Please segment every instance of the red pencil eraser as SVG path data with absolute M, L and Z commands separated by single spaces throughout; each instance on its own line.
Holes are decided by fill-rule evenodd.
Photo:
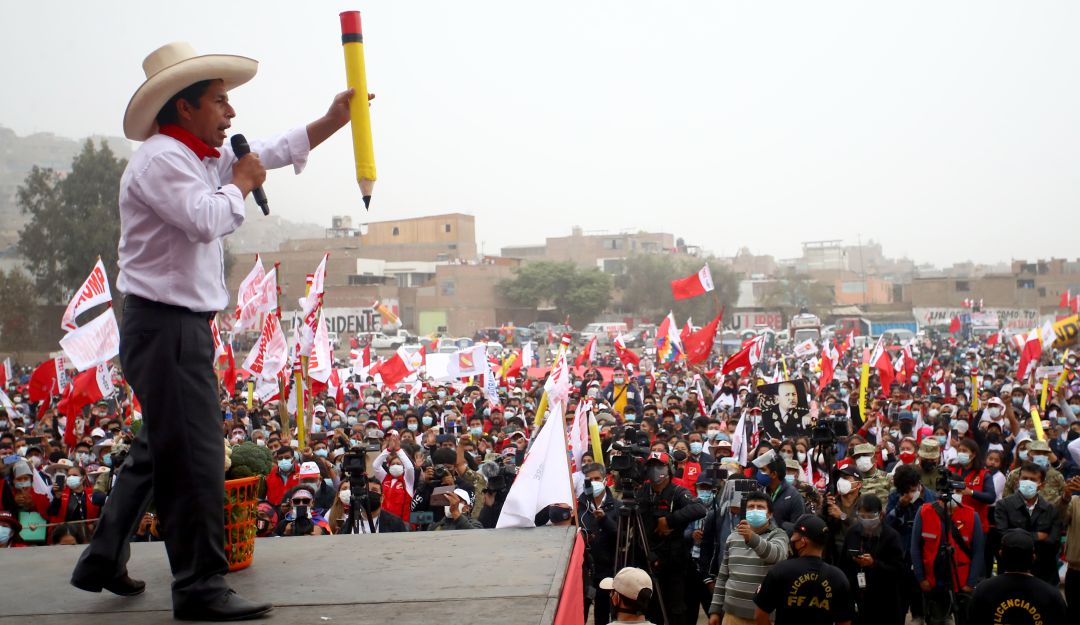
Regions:
M 362 34 L 361 20 L 360 11 L 346 11 L 339 14 L 342 34 Z

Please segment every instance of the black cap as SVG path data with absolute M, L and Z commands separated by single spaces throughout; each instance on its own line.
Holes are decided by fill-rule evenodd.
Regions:
M 1029 532 L 1019 529 L 1011 529 L 1004 532 L 1001 539 L 1001 547 L 1002 551 L 1013 550 L 1020 552 L 1029 553 L 1033 551 L 1035 546 L 1033 538 Z
M 825 521 L 816 515 L 808 514 L 804 514 L 797 519 L 794 524 L 791 533 L 792 535 L 797 532 L 817 545 L 824 545 L 828 539 L 828 529 Z

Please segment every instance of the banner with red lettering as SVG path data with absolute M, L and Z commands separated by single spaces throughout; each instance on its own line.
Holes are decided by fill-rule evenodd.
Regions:
M 62 317 L 61 328 L 68 331 L 77 329 L 75 320 L 78 315 L 94 306 L 102 303 L 111 302 L 112 298 L 107 275 L 103 264 L 99 257 L 89 275 L 70 301 Z

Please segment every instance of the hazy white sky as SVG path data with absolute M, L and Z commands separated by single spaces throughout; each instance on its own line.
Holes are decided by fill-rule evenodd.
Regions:
M 140 62 L 149 51 L 171 40 L 188 40 L 201 52 L 241 53 L 261 61 L 259 76 L 232 94 L 235 131 L 256 137 L 312 120 L 345 85 L 337 12 L 362 10 L 369 85 L 378 96 L 372 115 L 379 178 L 370 214 L 365 216 L 354 177 L 351 143 L 346 129 L 313 153 L 306 173 L 273 172 L 266 185 L 273 211 L 288 218 L 327 224 L 334 213 L 370 221 L 457 211 L 474 214 L 486 252 L 568 233 L 573 224 L 588 230 L 639 228 L 672 232 L 717 253 L 730 254 L 741 246 L 782 258 L 798 256 L 801 240 L 877 238 L 888 254 L 939 263 L 1076 255 L 1074 213 L 1080 201 L 1077 167 L 1080 148 L 1080 3 L 1064 1 L 744 2 L 639 1 L 447 2 L 407 1 L 27 2 L 4 2 L 0 31 L 0 123 L 22 134 L 44 130 L 74 137 L 95 133 L 120 135 L 125 104 L 143 78 Z

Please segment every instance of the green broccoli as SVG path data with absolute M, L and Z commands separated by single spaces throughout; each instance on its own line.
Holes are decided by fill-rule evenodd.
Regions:
M 232 447 L 231 460 L 230 478 L 235 479 L 254 476 L 265 476 L 269 474 L 273 465 L 273 458 L 271 452 L 266 448 L 250 442 L 244 442 Z

